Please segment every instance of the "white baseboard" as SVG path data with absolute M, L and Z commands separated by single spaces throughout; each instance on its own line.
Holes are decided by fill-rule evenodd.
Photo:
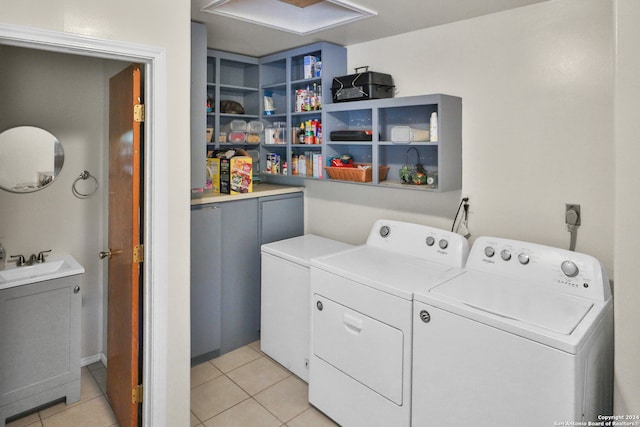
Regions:
M 85 357 L 81 359 L 81 366 L 83 367 L 97 362 L 101 362 L 106 368 L 107 364 L 107 360 L 106 357 L 103 353 L 99 353 L 91 356 Z

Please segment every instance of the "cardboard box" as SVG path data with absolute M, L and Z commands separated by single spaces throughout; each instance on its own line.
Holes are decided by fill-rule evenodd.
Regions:
M 212 176 L 212 190 L 224 194 L 236 194 L 252 192 L 253 187 L 252 164 L 252 158 L 243 150 L 238 149 L 233 157 L 229 158 L 223 157 L 217 157 L 218 152 L 213 153 L 214 157 L 207 159 L 208 163 L 208 167 Z
M 315 73 L 315 69 L 316 57 L 314 56 L 304 56 L 303 61 L 304 79 L 309 79 L 314 78 Z
M 220 159 L 212 158 L 207 158 L 207 170 L 206 189 L 210 189 L 214 192 L 220 192 Z

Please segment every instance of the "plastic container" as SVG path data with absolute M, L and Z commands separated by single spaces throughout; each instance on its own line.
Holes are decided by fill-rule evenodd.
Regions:
M 408 126 L 392 126 L 391 129 L 391 142 L 398 144 L 414 142 L 423 142 L 430 141 L 430 131 L 419 129 L 412 128 Z
M 229 142 L 232 143 L 244 143 L 246 140 L 246 132 L 242 132 L 236 131 L 235 132 L 231 132 L 229 136 Z
M 247 130 L 247 122 L 244 120 L 232 120 L 230 124 L 231 130 L 233 132 L 246 132 Z

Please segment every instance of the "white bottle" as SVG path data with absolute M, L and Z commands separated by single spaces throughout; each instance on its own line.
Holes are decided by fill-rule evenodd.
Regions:
M 431 115 L 430 120 L 430 141 L 433 142 L 437 142 L 438 140 L 438 123 L 437 112 L 433 112 Z

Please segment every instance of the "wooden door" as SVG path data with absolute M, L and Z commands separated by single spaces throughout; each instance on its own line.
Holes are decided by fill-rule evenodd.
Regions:
M 110 80 L 109 117 L 109 231 L 108 302 L 107 395 L 120 427 L 138 426 L 140 421 L 140 404 L 132 403 L 132 391 L 141 381 L 141 340 L 140 327 L 142 276 L 142 266 L 138 260 L 134 260 L 134 249 L 141 244 L 143 228 L 141 224 L 142 216 L 141 194 L 142 134 L 143 123 L 134 120 L 134 109 L 136 104 L 142 103 L 142 77 L 139 65 L 131 65 Z

